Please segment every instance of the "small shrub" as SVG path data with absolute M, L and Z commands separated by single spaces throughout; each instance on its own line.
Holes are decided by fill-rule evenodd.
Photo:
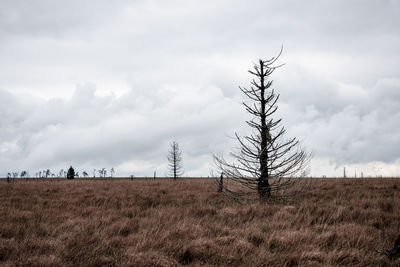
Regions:
M 255 234 L 251 234 L 253 235 L 248 236 L 247 240 L 252 244 L 257 247 L 264 243 L 264 239 L 263 236 Z
M 390 213 L 393 212 L 393 203 L 388 201 L 380 201 L 378 204 L 379 207 L 381 211 L 388 212 Z
M 273 239 L 269 241 L 267 245 L 267 249 L 271 252 L 275 253 L 276 252 L 282 251 L 283 247 L 282 243 L 278 240 L 277 239 Z

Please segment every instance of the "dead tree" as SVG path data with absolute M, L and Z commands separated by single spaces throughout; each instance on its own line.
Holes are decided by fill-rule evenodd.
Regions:
M 169 172 L 169 176 L 173 177 L 175 179 L 182 176 L 183 174 L 182 155 L 182 153 L 177 142 L 173 141 L 170 145 L 170 148 L 169 153 L 167 157 L 168 161 Z
M 310 158 L 304 150 L 296 138 L 284 139 L 285 128 L 280 126 L 281 120 L 273 117 L 278 108 L 277 103 L 279 96 L 271 87 L 273 82 L 270 78 L 271 74 L 282 65 L 277 66 L 276 62 L 281 55 L 282 49 L 277 57 L 266 60 L 260 59 L 249 72 L 253 77 L 250 88 L 238 87 L 249 100 L 243 104 L 247 112 L 251 114 L 252 118 L 246 122 L 254 131 L 249 135 L 241 137 L 235 132 L 235 137 L 239 145 L 235 151 L 230 153 L 231 160 L 227 160 L 222 156 L 214 155 L 214 161 L 219 172 L 224 172 L 226 180 L 234 182 L 240 186 L 233 186 L 230 190 L 225 183 L 224 192 L 232 197 L 239 198 L 257 196 L 261 201 L 286 198 L 293 195 L 295 191 L 293 186 L 308 174 L 308 166 Z

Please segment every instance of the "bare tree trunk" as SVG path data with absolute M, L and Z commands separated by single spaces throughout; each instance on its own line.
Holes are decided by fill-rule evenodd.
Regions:
M 260 166 L 260 176 L 258 182 L 258 193 L 261 200 L 267 199 L 271 194 L 268 180 L 269 178 L 268 161 L 267 140 L 267 136 L 269 136 L 269 130 L 266 124 L 266 114 L 265 109 L 266 103 L 265 94 L 264 73 L 264 65 L 262 61 L 259 61 L 260 66 L 260 70 L 261 74 L 260 79 L 261 113 L 260 112 L 261 124 L 261 143 Z

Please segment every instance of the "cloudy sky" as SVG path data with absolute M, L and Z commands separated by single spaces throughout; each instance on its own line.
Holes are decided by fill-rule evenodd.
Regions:
M 258 58 L 267 59 L 277 54 L 283 44 L 284 50 L 280 62 L 286 64 L 274 73 L 274 89 L 281 94 L 278 112 L 287 131 L 287 137 L 297 136 L 314 156 L 311 167 L 312 175 L 342 175 L 344 165 L 348 174 L 381 175 L 400 175 L 400 2 L 395 0 L 347 1 L 263 1 L 205 0 L 113 1 L 1 0 L 0 5 L 0 177 L 11 171 L 29 170 L 31 174 L 50 167 L 54 172 L 72 165 L 79 171 L 115 167 L 117 175 L 152 175 L 156 169 L 158 175 L 166 174 L 166 157 L 170 142 L 176 139 L 182 149 L 186 176 L 208 176 L 213 166 L 211 153 L 228 153 L 233 145 L 229 136 L 246 132 L 245 120 L 249 118 L 240 102 L 245 99 L 237 87 L 249 85 L 250 79 L 247 71 Z

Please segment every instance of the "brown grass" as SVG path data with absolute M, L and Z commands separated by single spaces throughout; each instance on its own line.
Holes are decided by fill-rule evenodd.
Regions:
M 235 266 L 241 265 L 256 266 L 335 266 L 339 265 L 354 266 L 398 266 L 400 262 L 390 261 L 383 255 L 377 254 L 375 250 L 390 249 L 400 232 L 400 179 L 312 179 L 312 187 L 302 198 L 286 204 L 264 205 L 257 203 L 238 204 L 217 193 L 214 181 L 205 179 L 186 179 L 175 181 L 167 179 L 150 180 L 82 180 L 69 180 L 28 181 L 22 180 L 8 184 L 4 181 L 0 181 L 0 265 L 9 266 L 21 265 L 42 266 L 98 266 L 102 265 L 111 266 L 125 265 L 144 266 L 216 265 Z

